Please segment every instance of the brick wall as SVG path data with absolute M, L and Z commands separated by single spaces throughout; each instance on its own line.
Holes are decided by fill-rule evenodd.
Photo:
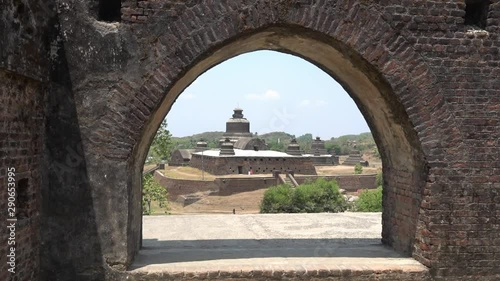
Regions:
M 413 100 L 407 100 L 408 104 L 412 103 L 414 108 L 429 107 L 430 114 L 443 118 L 442 105 L 446 104 L 452 112 L 457 125 L 454 129 L 438 122 L 422 132 L 422 137 L 429 140 L 432 135 L 444 134 L 443 146 L 433 148 L 428 151 L 429 178 L 423 193 L 415 188 L 415 180 L 400 184 L 403 188 L 388 190 L 387 195 L 391 204 L 386 207 L 401 209 L 392 219 L 384 218 L 384 231 L 397 230 L 401 238 L 411 236 L 415 229 L 402 224 L 407 218 L 419 215 L 421 221 L 418 226 L 414 255 L 425 264 L 434 268 L 434 273 L 439 276 L 457 276 L 476 275 L 479 280 L 489 280 L 488 275 L 500 274 L 499 261 L 499 240 L 493 237 L 498 237 L 499 178 L 500 148 L 499 136 L 500 128 L 500 63 L 500 1 L 490 1 L 485 28 L 463 24 L 467 1 L 410 1 L 402 3 L 393 3 L 383 7 L 384 18 L 401 31 L 414 48 L 426 61 L 436 80 L 435 84 L 443 98 L 430 99 L 419 105 Z M 392 169 L 387 174 L 388 180 L 397 181 L 403 177 L 414 177 L 406 171 Z M 420 211 L 416 203 L 423 194 Z M 419 120 L 425 120 L 429 116 L 421 116 Z
M 212 181 L 191 180 L 183 179 L 176 179 L 164 176 L 160 171 L 155 171 L 154 175 L 154 179 L 158 182 L 163 186 L 167 188 L 168 192 L 168 200 L 175 201 L 179 195 L 184 195 L 199 192 L 213 191 L 217 191 L 218 189 L 217 185 Z
M 44 91 L 40 82 L 8 72 L 0 70 L 0 104 L 9 105 L 0 109 L 0 220 L 2 224 L 0 231 L 1 254 L 0 259 L 0 280 L 10 280 L 29 281 L 38 279 L 40 236 L 40 216 L 42 172 L 44 125 Z M 11 167 L 15 169 L 15 179 L 17 198 L 15 202 L 18 220 L 15 225 L 15 245 L 8 246 L 8 240 L 10 233 L 6 227 L 8 215 L 7 209 L 8 197 L 7 191 L 8 185 L 8 172 Z M 15 274 L 10 274 L 7 270 L 11 267 L 7 265 L 7 255 L 10 251 L 9 247 L 15 247 Z
M 276 185 L 277 183 L 276 179 L 272 177 L 264 177 L 266 178 L 258 177 L 254 178 L 217 178 L 214 183 L 217 185 L 219 190 L 218 195 L 225 196 L 243 192 L 247 192 L 270 187 Z
M 197 154 L 193 154 L 189 165 L 199 169 L 203 169 L 208 172 L 215 175 L 235 174 L 239 174 L 239 167 L 241 167 L 241 174 L 247 174 L 250 169 L 253 169 L 255 174 L 270 174 L 272 171 L 277 170 L 284 172 L 291 170 L 298 174 L 308 174 L 315 175 L 316 171 L 310 158 L 297 158 L 289 157 L 285 158 L 277 157 L 219 157 L 203 156 L 203 164 L 202 161 L 202 156 Z
M 275 186 L 277 183 L 276 179 L 272 177 L 257 177 L 253 178 L 216 178 L 215 183 L 219 189 L 219 195 L 225 196 L 241 192 L 246 192 Z M 344 189 L 347 191 L 354 192 L 360 189 L 371 189 L 376 188 L 376 175 L 343 175 L 339 176 L 299 176 L 295 177 L 298 183 L 301 184 L 309 180 L 313 180 L 317 178 L 324 178 L 328 180 L 335 180 L 339 183 L 339 188 Z
M 217 178 L 213 181 L 183 180 L 166 177 L 157 171 L 155 174 L 155 178 L 160 184 L 168 189 L 169 193 L 169 200 L 174 200 L 180 195 L 184 195 L 192 193 L 207 191 L 218 191 L 217 195 L 226 196 L 242 192 L 247 192 L 271 187 L 277 185 L 277 180 L 272 177 L 225 177 Z M 339 183 L 339 187 L 348 191 L 354 192 L 360 189 L 371 189 L 376 188 L 376 175 L 342 175 L 338 176 L 299 176 L 295 178 L 299 184 L 303 183 L 307 180 L 313 180 L 320 177 L 329 180 L 335 180 Z

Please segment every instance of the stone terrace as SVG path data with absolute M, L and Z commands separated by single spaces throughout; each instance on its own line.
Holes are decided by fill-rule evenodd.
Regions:
M 149 280 L 160 280 L 182 278 L 204 279 L 216 277 L 220 279 L 243 278 L 280 278 L 284 277 L 296 280 L 320 277 L 340 278 L 349 276 L 353 280 L 365 278 L 371 274 L 399 280 L 425 280 L 429 274 L 427 268 L 411 258 L 402 256 L 381 244 L 381 213 L 348 213 L 328 214 L 317 214 L 213 215 L 160 216 L 144 217 L 144 236 L 143 247 L 132 266 L 129 277 L 133 280 L 147 276 Z

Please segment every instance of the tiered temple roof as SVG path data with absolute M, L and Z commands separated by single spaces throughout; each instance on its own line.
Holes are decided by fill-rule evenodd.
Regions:
M 347 159 L 341 164 L 344 165 L 354 166 L 358 164 L 365 165 L 366 161 L 363 159 L 361 154 L 360 151 L 356 150 L 352 150 Z
M 220 153 L 219 154 L 220 156 L 227 155 L 235 155 L 234 146 L 234 145 L 230 140 L 229 138 L 226 138 L 224 142 L 221 145 Z
M 296 140 L 297 139 L 293 138 L 287 148 L 287 153 L 294 156 L 302 156 L 302 152 L 299 145 Z
M 239 108 L 235 108 L 232 117 L 226 123 L 226 131 L 223 135 L 223 139 L 219 140 L 221 145 L 228 138 L 234 145 L 239 139 L 244 138 L 252 137 L 253 136 L 250 132 L 250 122 L 246 119 L 242 113 L 243 109 Z
M 326 155 L 328 154 L 326 148 L 325 150 L 325 145 L 324 141 L 319 138 L 321 137 L 316 137 L 316 138 L 313 142 L 311 148 L 311 152 L 312 152 L 314 156 Z

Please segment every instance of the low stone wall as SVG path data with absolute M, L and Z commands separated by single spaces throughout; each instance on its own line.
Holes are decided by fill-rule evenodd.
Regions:
M 237 193 L 257 190 L 267 188 L 276 185 L 277 183 L 276 179 L 272 177 L 250 177 L 238 178 L 218 178 L 214 181 L 219 190 L 219 195 L 225 196 Z M 324 178 L 328 180 L 335 179 L 338 183 L 340 188 L 350 192 L 354 192 L 360 189 L 376 189 L 376 174 L 368 174 L 366 175 L 347 175 L 325 176 L 299 176 L 295 177 L 296 180 L 300 185 L 308 180 L 313 180 L 319 178 Z
M 154 175 L 155 180 L 168 189 L 169 194 L 168 197 L 169 200 L 177 200 L 180 195 L 185 195 L 200 192 L 210 191 L 217 192 L 218 195 L 225 196 L 243 192 L 247 192 L 271 187 L 277 185 L 277 180 L 273 177 L 241 176 L 243 177 L 224 177 L 218 178 L 213 181 L 190 180 L 182 179 L 175 179 L 167 177 L 157 170 Z M 354 192 L 360 189 L 372 189 L 376 188 L 376 174 L 369 174 L 365 175 L 347 175 L 325 176 L 298 176 L 294 178 L 300 185 L 308 180 L 313 180 L 319 178 L 324 178 L 330 180 L 335 179 L 338 183 L 340 188 L 350 192 Z
M 244 178 L 216 178 L 215 183 L 219 189 L 218 195 L 225 196 L 231 195 L 237 193 L 253 191 L 255 190 L 268 188 L 277 184 L 277 180 L 273 177 L 250 177 L 252 176 Z
M 213 191 L 218 191 L 218 188 L 214 181 L 190 180 L 184 179 L 176 179 L 165 176 L 159 171 L 154 172 L 154 179 L 158 182 L 163 186 L 167 188 L 168 192 L 168 200 L 175 201 L 180 195 L 184 195 L 198 192 Z
M 328 166 L 339 165 L 339 160 L 338 156 L 313 156 L 311 158 L 313 165 L 318 166 Z

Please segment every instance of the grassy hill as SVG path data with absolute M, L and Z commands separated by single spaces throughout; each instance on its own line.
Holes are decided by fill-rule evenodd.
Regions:
M 215 132 L 205 132 L 197 134 L 191 136 L 181 137 L 172 137 L 173 149 L 172 150 L 186 148 L 184 149 L 195 148 L 198 141 L 202 140 L 206 141 L 210 148 L 215 148 L 219 145 L 219 141 L 223 136 L 224 132 L 213 131 Z

